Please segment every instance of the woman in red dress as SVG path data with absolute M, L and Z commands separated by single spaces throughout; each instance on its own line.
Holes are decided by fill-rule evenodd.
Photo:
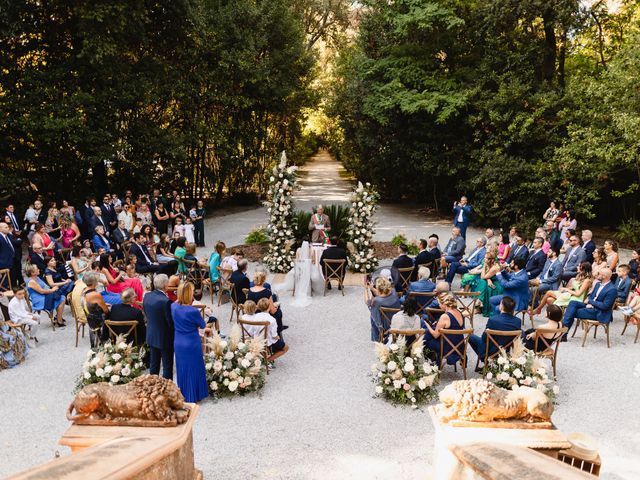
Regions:
M 41 223 L 37 223 L 35 227 L 35 232 L 31 240 L 32 247 L 42 247 L 46 256 L 52 257 L 54 254 L 54 242 L 46 231 L 45 225 Z
M 127 288 L 131 288 L 135 291 L 137 300 L 138 302 L 142 302 L 144 291 L 141 281 L 137 278 L 129 278 L 124 271 L 118 271 L 111 265 L 111 256 L 106 253 L 100 254 L 100 269 L 107 279 L 108 282 L 107 291 L 114 293 L 120 293 Z M 138 305 L 133 305 L 139 308 L 142 308 Z

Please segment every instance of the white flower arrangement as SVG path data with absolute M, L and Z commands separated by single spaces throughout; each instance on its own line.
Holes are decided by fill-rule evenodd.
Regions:
M 294 242 L 293 232 L 290 227 L 295 221 L 292 196 L 297 184 L 297 166 L 286 167 L 286 153 L 282 151 L 280 163 L 273 170 L 269 180 L 268 199 L 265 203 L 270 218 L 265 232 L 271 240 L 268 251 L 263 260 L 272 271 L 284 273 L 289 271 L 293 265 L 294 252 L 292 252 L 290 246 Z
M 210 394 L 217 397 L 226 396 L 243 395 L 249 392 L 259 390 L 264 384 L 266 376 L 266 366 L 264 362 L 263 353 L 266 347 L 264 340 L 259 338 L 251 339 L 245 343 L 241 341 L 241 332 L 240 328 L 236 322 L 232 328 L 227 340 L 222 340 L 220 336 L 216 334 L 207 340 L 208 353 L 204 355 L 205 368 Z
M 366 273 L 373 270 L 377 267 L 378 263 L 373 246 L 373 237 L 375 233 L 375 224 L 373 217 L 377 208 L 378 194 L 369 182 L 363 185 L 360 181 L 352 193 L 351 198 L 351 205 L 349 217 L 349 226 L 347 230 L 347 234 L 354 246 L 354 250 L 351 252 L 349 261 L 352 269 L 358 272 Z
M 439 368 L 433 363 L 424 357 L 423 350 L 423 342 L 421 338 L 415 340 L 411 346 L 407 346 L 405 337 L 399 336 L 394 344 L 386 345 L 379 343 L 374 344 L 378 361 L 372 365 L 373 381 L 376 385 L 375 390 L 375 396 L 380 396 L 393 403 L 409 405 L 415 408 L 422 403 L 433 399 L 438 395 L 435 387 L 439 382 Z
M 132 344 L 127 344 L 123 335 L 119 335 L 116 340 L 115 344 L 109 341 L 102 345 L 88 351 L 86 360 L 83 365 L 83 371 L 76 384 L 76 390 L 93 383 L 108 382 L 112 385 L 125 384 L 144 373 L 147 368 L 143 361 L 145 351 L 143 347 L 136 347 Z
M 540 390 L 548 396 L 550 400 L 554 401 L 559 390 L 558 386 L 553 384 L 547 373 L 547 367 L 544 358 L 537 355 L 532 351 L 525 348 L 520 338 L 514 341 L 510 353 L 501 348 L 498 357 L 488 363 L 485 378 L 500 387 L 510 389 L 519 386 L 526 386 Z

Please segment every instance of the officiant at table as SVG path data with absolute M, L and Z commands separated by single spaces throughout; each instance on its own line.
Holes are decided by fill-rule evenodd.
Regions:
M 308 228 L 311 232 L 311 242 L 314 243 L 326 244 L 330 243 L 328 234 L 331 230 L 330 218 L 324 213 L 322 205 L 318 205 L 316 209 L 316 213 L 312 215 Z

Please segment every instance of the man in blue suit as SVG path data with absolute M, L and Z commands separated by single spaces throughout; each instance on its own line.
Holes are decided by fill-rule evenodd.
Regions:
M 533 253 L 531 253 L 527 261 L 525 269 L 527 271 L 529 279 L 534 279 L 538 277 L 543 270 L 547 257 L 542 249 L 544 241 L 542 237 L 536 237 L 533 242 Z
M 563 269 L 562 266 L 562 262 L 558 259 L 559 251 L 553 246 L 548 252 L 546 262 L 540 277 L 532 280 L 532 285 L 538 285 L 539 287 L 538 292 L 540 297 L 544 295 L 547 291 L 558 289 Z
M 441 268 L 446 268 L 448 264 L 462 259 L 466 247 L 466 243 L 463 237 L 461 236 L 459 227 L 452 227 L 452 236 L 448 242 L 444 250 L 440 260 Z
M 146 342 L 150 351 L 150 374 L 159 374 L 161 361 L 162 363 L 162 377 L 169 379 L 173 379 L 174 333 L 174 326 L 171 311 L 171 302 L 167 296 L 166 290 L 169 279 L 166 274 L 157 274 L 154 278 L 154 290 L 146 294 L 143 299 L 143 308 L 147 322 Z
M 15 248 L 10 238 L 11 229 L 8 224 L 4 222 L 0 222 L 0 269 L 12 269 L 14 265 L 14 258 L 16 254 Z M 0 287 L 8 289 L 9 285 L 7 280 L 5 280 L 4 284 L 0 284 Z
M 592 240 L 593 234 L 591 230 L 583 230 L 581 236 L 583 242 L 582 247 L 585 253 L 585 258 L 584 260 L 592 264 L 594 260 L 593 255 L 596 248 L 594 241 Z
M 483 237 L 479 237 L 476 241 L 476 246 L 472 252 L 464 258 L 458 262 L 458 261 L 451 262 L 449 269 L 447 273 L 446 279 L 449 284 L 452 284 L 454 278 L 456 273 L 464 274 L 481 264 L 484 259 L 486 252 L 486 239 Z
M 588 298 L 584 303 L 576 300 L 571 301 L 567 307 L 563 320 L 563 325 L 570 330 L 573 323 L 576 318 L 597 320 L 598 322 L 607 324 L 611 322 L 613 308 L 617 294 L 617 290 L 615 286 L 611 281 L 612 271 L 608 268 L 603 268 L 599 273 L 598 281 L 594 283 L 591 293 Z M 562 338 L 562 341 L 568 341 L 566 332 Z
M 525 237 L 521 235 L 517 235 L 515 238 L 515 245 L 512 246 L 511 252 L 507 258 L 506 261 L 507 264 L 511 264 L 511 262 L 517 258 L 522 258 L 525 262 L 524 264 L 525 266 L 529 256 L 529 251 L 526 245 L 526 241 Z
M 453 224 L 460 229 L 460 234 L 462 238 L 466 240 L 466 230 L 470 222 L 470 218 L 472 210 L 472 206 L 468 205 L 468 201 L 466 196 L 462 196 L 460 202 L 454 202 L 453 210 L 454 216 Z
M 516 302 L 515 310 L 520 311 L 527 310 L 529 302 L 529 281 L 527 273 L 524 269 L 526 260 L 521 257 L 517 257 L 511 264 L 511 273 L 502 270 L 500 281 L 503 287 L 503 294 L 492 296 L 489 301 L 493 307 L 496 314 L 499 313 L 498 307 L 501 302 L 503 297 L 508 296 L 512 298 Z
M 403 304 L 409 293 L 413 292 L 420 293 L 425 293 L 434 292 L 436 285 L 431 281 L 430 276 L 431 273 L 429 267 L 420 267 L 418 270 L 418 280 L 410 283 L 408 287 L 406 295 L 405 295 L 400 298 L 400 302 Z M 422 309 L 433 301 L 435 297 L 423 298 L 425 297 L 414 297 Z
M 568 281 L 572 278 L 576 277 L 577 273 L 578 267 L 586 258 L 586 253 L 580 245 L 577 235 L 571 235 L 568 240 L 569 246 L 565 252 L 565 256 L 562 262 L 563 269 L 562 280 Z
M 505 331 L 521 330 L 521 322 L 519 318 L 514 316 L 515 302 L 510 296 L 504 296 L 499 305 L 499 309 L 500 313 L 489 318 L 486 325 L 486 329 Z M 481 336 L 473 335 L 469 336 L 469 343 L 478 356 L 483 359 L 485 354 L 487 343 L 487 335 L 485 330 Z M 510 337 L 497 337 L 495 340 L 501 347 L 513 339 Z M 497 347 L 493 343 L 489 345 L 489 356 L 497 351 Z

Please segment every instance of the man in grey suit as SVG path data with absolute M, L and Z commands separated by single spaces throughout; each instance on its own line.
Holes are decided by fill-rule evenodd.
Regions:
M 441 267 L 444 268 L 453 262 L 459 262 L 463 257 L 466 246 L 464 238 L 461 235 L 459 227 L 452 227 L 452 236 L 445 248 L 441 258 Z
M 586 254 L 584 250 L 580 245 L 579 239 L 576 235 L 572 235 L 569 239 L 569 243 L 570 247 L 566 250 L 565 256 L 562 262 L 563 271 L 562 276 L 562 281 L 568 281 L 576 276 L 578 267 L 586 259 Z
M 542 272 L 538 278 L 530 281 L 530 285 L 539 285 L 539 299 L 548 291 L 553 290 L 557 290 L 562 273 L 562 264 L 558 258 L 559 254 L 559 250 L 552 248 L 548 252 L 546 262 Z

